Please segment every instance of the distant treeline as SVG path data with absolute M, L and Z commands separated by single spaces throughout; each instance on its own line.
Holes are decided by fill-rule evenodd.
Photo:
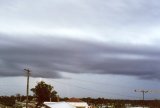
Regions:
M 116 108 L 126 108 L 124 107 L 128 105 L 135 106 L 147 106 L 151 108 L 160 108 L 160 100 L 144 100 L 146 101 L 140 100 L 129 100 L 113 99 L 97 98 L 93 98 L 89 97 L 87 98 L 83 98 L 79 99 L 81 100 L 88 103 L 88 104 L 96 106 L 107 105 L 112 105 Z M 64 98 L 59 99 L 62 101 L 65 101 L 69 99 L 66 97 Z
M 123 108 L 127 105 L 136 106 L 147 106 L 151 108 L 159 108 L 160 106 L 160 100 L 144 100 L 146 101 L 140 100 L 127 100 L 113 99 L 98 98 L 95 99 L 93 98 L 84 98 L 80 99 L 90 104 L 99 105 L 114 105 L 116 107 L 117 105 L 117 108 Z
M 26 97 L 27 96 L 0 96 L 0 104 L 2 104 L 8 106 L 14 106 L 16 101 L 25 101 Z M 28 97 L 30 101 L 35 97 L 32 96 L 30 96 Z
M 126 106 L 124 105 L 140 106 L 147 106 L 151 108 L 159 108 L 160 106 L 160 100 L 144 100 L 146 101 L 140 100 L 127 100 L 113 99 L 97 98 L 93 98 L 89 97 L 87 98 L 80 98 L 80 100 L 81 100 L 88 103 L 90 105 L 100 106 L 101 105 L 114 105 L 115 107 L 116 108 L 123 108 Z M 8 106 L 14 106 L 16 101 L 18 101 L 25 102 L 26 98 L 26 96 L 22 96 L 18 95 L 20 96 L 0 96 L 0 104 L 2 104 Z M 33 96 L 29 96 L 29 101 L 33 101 L 34 100 L 35 102 L 35 97 Z M 70 98 L 64 97 L 66 98 L 61 98 L 58 100 L 62 101 L 65 101 L 69 99 Z M 52 101 L 56 101 L 56 99 L 52 99 Z

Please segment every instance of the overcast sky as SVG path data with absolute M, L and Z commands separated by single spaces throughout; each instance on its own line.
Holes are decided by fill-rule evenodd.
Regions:
M 0 73 L 2 85 L 0 87 L 1 95 L 8 95 L 15 94 L 18 92 L 25 94 L 25 74 L 23 70 L 24 68 L 28 68 L 32 71 L 31 76 L 33 77 L 31 81 L 31 88 L 35 85 L 37 81 L 43 80 L 55 86 L 55 87 L 61 96 L 78 97 L 86 96 L 95 97 L 118 98 L 124 98 L 137 99 L 141 98 L 141 93 L 133 93 L 134 89 L 160 90 L 159 84 L 160 78 L 160 34 L 159 30 L 160 26 L 160 2 L 156 0 L 149 1 L 145 0 L 0 0 Z M 146 98 L 151 99 L 160 98 L 156 95 L 152 93 Z M 19 88 L 13 86 L 15 85 L 19 86 Z

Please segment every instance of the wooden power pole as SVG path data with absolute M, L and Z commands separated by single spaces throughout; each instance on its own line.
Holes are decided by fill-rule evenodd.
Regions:
M 27 83 L 26 96 L 27 97 L 26 102 L 26 108 L 28 108 L 28 100 L 29 88 L 29 80 L 30 70 L 28 69 L 23 69 L 26 71 L 27 75 Z

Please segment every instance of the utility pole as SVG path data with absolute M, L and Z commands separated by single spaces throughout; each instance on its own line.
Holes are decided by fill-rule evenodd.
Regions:
M 27 97 L 26 102 L 26 108 L 28 108 L 28 100 L 29 88 L 29 80 L 30 70 L 28 69 L 23 69 L 26 71 L 27 75 L 27 83 L 26 96 Z
M 136 92 L 142 92 L 143 100 L 144 102 L 144 97 L 145 93 L 148 93 L 150 91 L 146 90 L 133 90 Z
M 136 92 L 141 92 L 142 93 L 143 101 L 143 108 L 144 108 L 144 97 L 145 93 L 148 93 L 150 91 L 146 90 L 133 90 Z

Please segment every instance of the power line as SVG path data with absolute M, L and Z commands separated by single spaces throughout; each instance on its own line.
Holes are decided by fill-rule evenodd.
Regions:
M 125 88 L 130 89 L 134 90 L 135 88 L 127 86 L 115 84 L 111 84 L 107 82 L 103 83 L 105 82 L 96 82 L 98 81 L 94 82 L 96 81 L 84 80 L 80 79 L 70 78 L 77 81 L 80 81 L 81 83 L 81 81 L 86 83 L 90 83 L 99 85 L 99 84 L 104 85 L 108 84 L 107 85 L 119 87 L 125 89 L 123 88 L 127 89 Z
M 137 98 L 141 98 L 139 97 L 129 95 L 125 95 L 117 93 L 109 92 L 97 90 L 89 88 L 83 87 L 73 84 L 69 84 L 65 82 L 66 83 L 57 81 L 54 80 L 54 82 L 55 82 L 65 85 L 74 87 L 82 89 L 89 90 L 90 92 L 94 92 L 104 94 L 104 93 L 107 94 L 105 93 L 109 94 L 122 96 L 125 97 L 123 96 L 131 98 L 131 97 L 134 98 L 132 97 Z
M 144 97 L 146 93 L 160 93 L 160 91 L 158 90 L 133 90 L 136 92 L 141 92 L 142 94 L 142 99 L 144 100 L 145 97 Z

